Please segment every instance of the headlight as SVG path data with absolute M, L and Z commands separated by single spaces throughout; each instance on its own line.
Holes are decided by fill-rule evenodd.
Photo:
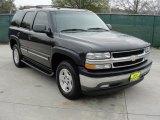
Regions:
M 107 53 L 89 53 L 86 55 L 86 59 L 94 60 L 107 59 L 111 58 L 111 56 L 109 52 L 105 52 Z
M 106 59 L 110 59 L 111 58 L 111 54 L 108 52 L 104 53 L 89 53 L 86 55 L 86 59 L 85 68 L 92 70 L 108 69 L 109 69 L 113 66 L 112 65 L 108 63 L 104 64 L 99 64 L 101 63 L 97 64 L 98 61 Z M 97 63 L 94 63 L 94 59 L 96 62 Z M 93 62 L 90 62 L 91 61 Z
M 148 48 L 145 48 L 145 53 L 149 53 L 150 51 L 150 47 L 146 47 Z

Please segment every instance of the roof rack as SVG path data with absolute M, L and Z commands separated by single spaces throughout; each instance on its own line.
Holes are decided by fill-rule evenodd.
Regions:
M 35 8 L 39 9 L 46 8 L 55 8 L 59 9 L 62 8 L 57 6 L 51 5 L 38 5 L 34 6 L 25 6 L 21 9 L 30 9 Z M 67 6 L 63 7 L 66 8 L 71 8 L 73 7 Z
M 26 9 L 39 8 L 37 9 L 46 8 L 54 8 L 54 6 L 52 5 L 38 5 L 34 6 L 22 6 L 24 7 L 20 9 Z M 56 6 L 56 8 L 57 8 L 57 7 Z
M 52 8 L 56 6 L 51 5 L 38 5 L 34 7 L 37 8 Z
M 38 5 L 34 7 L 39 8 L 56 8 L 60 9 L 61 7 L 56 6 L 52 5 Z M 66 8 L 71 8 L 73 7 L 67 6 L 63 7 Z

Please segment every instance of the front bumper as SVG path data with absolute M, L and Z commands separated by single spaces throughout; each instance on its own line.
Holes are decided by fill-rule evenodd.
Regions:
M 100 72 L 94 72 L 88 71 L 84 68 L 79 68 L 80 74 L 80 80 L 82 92 L 85 94 L 100 94 L 109 93 L 113 91 L 113 92 L 134 85 L 143 80 L 144 76 L 149 72 L 152 64 L 152 61 L 149 61 L 149 60 L 144 63 L 140 65 L 135 67 L 131 67 L 126 69 L 106 71 Z M 132 82 L 130 82 L 130 75 L 136 72 L 141 72 L 141 76 L 140 76 L 139 80 Z

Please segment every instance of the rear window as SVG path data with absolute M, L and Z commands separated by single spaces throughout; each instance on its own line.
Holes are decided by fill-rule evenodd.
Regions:
M 15 15 L 13 17 L 11 23 L 12 26 L 16 26 L 19 27 L 24 16 L 25 12 L 23 11 L 17 11 Z
M 35 14 L 34 12 L 27 12 L 21 24 L 21 27 L 28 29 L 30 29 L 33 22 L 33 21 Z

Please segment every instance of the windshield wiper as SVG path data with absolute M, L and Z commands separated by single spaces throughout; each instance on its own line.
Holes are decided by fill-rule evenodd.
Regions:
M 67 29 L 60 31 L 63 32 L 69 32 L 72 31 L 70 32 L 74 31 L 78 32 L 79 31 L 86 31 L 88 30 L 80 29 Z
M 98 30 L 109 31 L 108 29 L 102 28 L 90 28 L 87 30 Z

